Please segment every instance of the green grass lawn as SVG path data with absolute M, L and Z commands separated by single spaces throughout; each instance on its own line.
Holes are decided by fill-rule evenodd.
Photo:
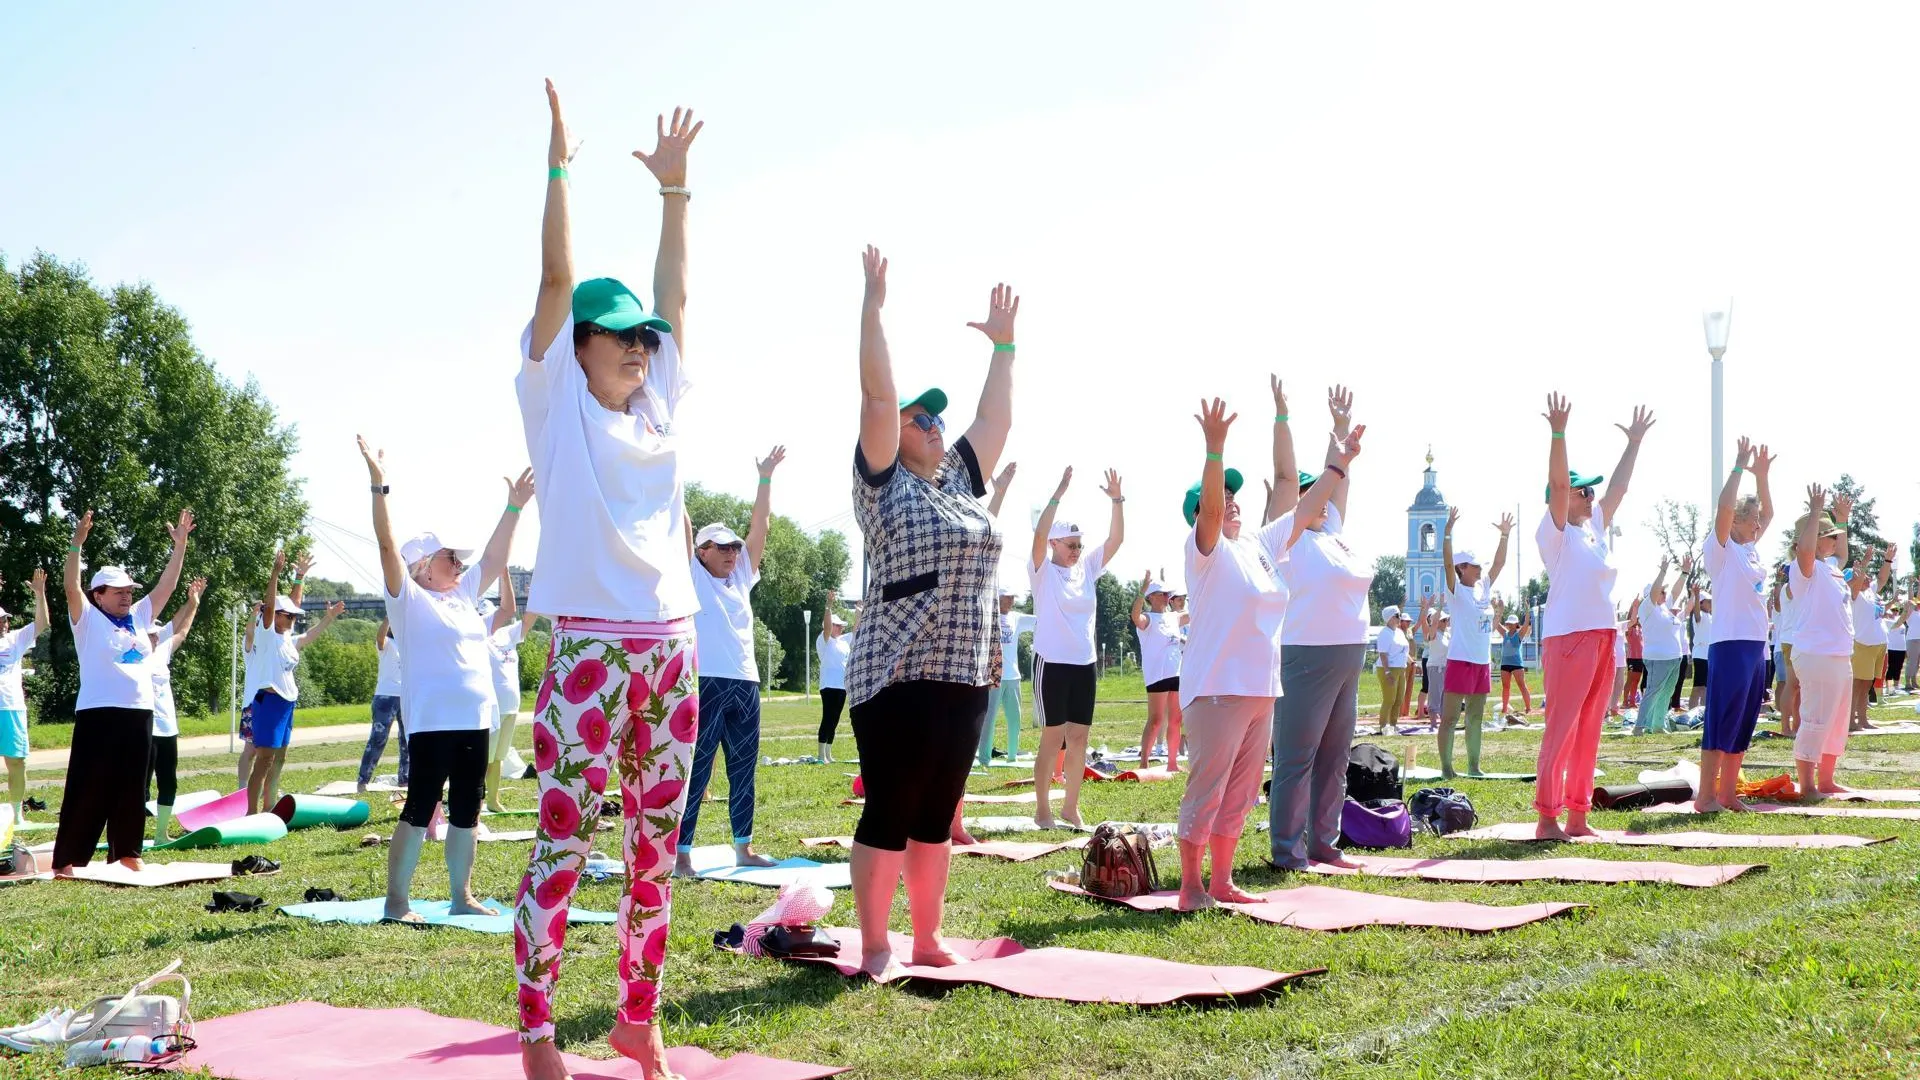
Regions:
M 1901 837 L 1897 843 L 1839 851 L 1672 851 L 1583 847 L 1586 858 L 1768 863 L 1772 869 L 1716 889 L 1550 884 L 1483 886 L 1347 879 L 1341 887 L 1406 896 L 1506 904 L 1565 899 L 1590 905 L 1569 916 L 1494 935 L 1376 928 L 1335 935 L 1297 931 L 1222 913 L 1141 915 L 1055 893 L 1042 884 L 1045 871 L 1078 865 L 1070 853 L 1022 864 L 956 859 L 946 919 L 950 934 L 1283 970 L 1330 969 L 1292 990 L 1240 1004 L 1143 1009 L 1034 1002 L 975 987 L 939 994 L 853 984 L 829 973 L 718 953 L 711 933 L 755 916 L 774 894 L 747 886 L 702 882 L 677 886 L 664 1007 L 670 1042 L 854 1066 L 858 1077 L 1091 1077 L 1582 1078 L 1913 1077 L 1920 1054 L 1919 821 L 1719 817 L 1715 831 L 1838 832 Z M 302 999 L 371 1007 L 409 1006 L 511 1026 L 514 1002 L 510 941 L 462 932 L 322 926 L 271 914 L 213 915 L 203 911 L 211 886 L 152 891 L 43 883 L 0 890 L 0 1023 L 19 1022 L 56 1003 L 78 1006 L 183 957 L 201 1018 Z M 384 855 L 358 846 L 361 832 L 390 829 L 396 810 L 381 799 L 367 830 L 300 832 L 259 851 L 285 863 L 283 875 L 235 883 L 280 905 L 319 885 L 356 898 L 384 891 Z M 761 769 L 757 843 L 774 855 L 797 853 L 799 837 L 850 833 L 858 808 L 842 807 L 848 770 L 836 765 Z M 572 929 L 556 1004 L 561 1041 L 573 1052 L 604 1057 L 613 1004 L 616 934 L 610 925 Z M 1920 787 L 1920 736 L 1855 740 L 1842 778 L 1860 786 Z M 1182 784 L 1088 785 L 1088 818 L 1172 821 Z M 1600 754 L 1611 781 L 1697 753 L 1695 736 L 1607 738 Z M 1137 682 L 1107 681 L 1093 739 L 1117 750 L 1136 741 L 1145 706 Z M 765 709 L 763 753 L 791 758 L 812 750 L 817 704 L 781 701 Z M 351 776 L 357 745 L 296 748 L 288 776 L 299 790 Z M 526 859 L 523 845 L 483 845 L 475 882 L 482 894 L 511 900 Z M 1530 784 L 1462 781 L 1486 822 L 1529 819 Z M 1302 883 L 1265 867 L 1266 835 L 1249 829 L 1240 847 L 1239 880 L 1257 891 Z M 1487 768 L 1531 770 L 1537 733 L 1489 734 Z M 1416 853 L 1521 858 L 1544 855 L 1528 846 L 1419 838 Z M 183 789 L 231 786 L 231 757 L 186 759 Z M 1767 739 L 1750 756 L 1750 776 L 1787 769 L 1791 748 Z M 1600 827 L 1699 828 L 1696 822 L 1599 812 Z M 430 849 L 415 895 L 445 897 L 443 864 Z M 612 911 L 620 885 L 583 884 L 575 903 Z M 0 1076 L 54 1077 L 53 1064 L 0 1059 Z M 724 802 L 703 813 L 700 843 L 724 841 Z M 532 807 L 534 783 L 512 783 L 509 805 Z M 969 785 L 984 792 L 1016 773 L 995 769 Z M 1417 744 L 1430 763 L 1432 739 L 1391 739 L 1394 750 Z M 852 925 L 851 896 L 840 894 L 835 921 Z M 1879 711 L 1888 719 L 1913 716 L 1899 703 Z M 844 724 L 840 752 L 855 755 Z M 893 925 L 907 929 L 903 901 Z

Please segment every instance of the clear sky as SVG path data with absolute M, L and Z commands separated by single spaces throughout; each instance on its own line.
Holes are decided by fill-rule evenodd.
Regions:
M 1326 385 L 1347 382 L 1370 434 L 1354 475 L 1349 537 L 1366 554 L 1398 553 L 1429 443 L 1447 499 L 1465 508 L 1464 541 L 1490 549 L 1492 519 L 1519 504 L 1530 573 L 1547 444 L 1542 399 L 1557 388 L 1575 403 L 1569 442 L 1576 468 L 1611 471 L 1634 402 L 1659 414 L 1622 516 L 1623 592 L 1651 576 L 1658 556 L 1644 526 L 1660 497 L 1706 502 L 1708 376 L 1700 309 L 1736 296 L 1726 393 L 1728 431 L 1773 443 L 1781 524 L 1803 503 L 1805 483 L 1851 471 L 1877 496 L 1884 529 L 1904 542 L 1919 511 L 1912 353 L 1898 322 L 1916 290 L 1914 9 L 1900 5 L 1620 4 L 1597 9 L 1535 4 L 726 4 L 196 5 L 12 3 L 0 10 L 0 248 L 14 264 L 39 248 L 87 264 L 100 284 L 145 279 L 190 319 L 198 345 L 235 381 L 255 377 L 302 439 L 297 461 L 317 520 L 370 533 L 356 431 L 388 450 L 397 527 L 483 537 L 525 455 L 512 388 L 517 339 L 533 303 L 547 127 L 541 78 L 555 78 L 583 148 L 574 165 L 576 266 L 649 289 L 659 196 L 630 149 L 652 146 L 655 113 L 688 103 L 708 124 L 694 148 L 688 364 L 698 387 L 682 406 L 691 480 L 750 497 L 755 456 L 785 442 L 774 506 L 803 524 L 849 531 L 861 245 L 875 242 L 893 259 L 887 317 L 900 386 L 944 385 L 964 428 L 989 356 L 974 321 L 998 279 L 1021 291 L 1008 570 L 1064 465 L 1077 470 L 1064 512 L 1103 535 L 1099 470 L 1119 468 L 1130 501 L 1121 575 L 1180 564 L 1180 496 L 1202 466 L 1195 400 L 1218 393 L 1240 412 L 1227 458 L 1254 477 L 1266 472 L 1269 370 L 1287 379 L 1304 462 L 1321 453 Z M 372 548 L 327 528 L 320 572 L 370 585 Z M 530 563 L 537 521 L 527 521 L 515 554 Z

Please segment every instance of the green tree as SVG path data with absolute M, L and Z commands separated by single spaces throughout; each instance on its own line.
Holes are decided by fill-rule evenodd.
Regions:
M 1402 606 L 1407 602 L 1406 568 L 1406 557 L 1399 555 L 1385 555 L 1377 558 L 1374 565 L 1373 576 L 1369 589 L 1369 618 L 1373 624 L 1380 624 L 1382 610 L 1388 606 Z
M 230 640 L 227 612 L 261 587 L 276 541 L 294 535 L 306 512 L 298 481 L 287 468 L 297 441 L 253 383 L 238 387 L 223 379 L 193 344 L 186 321 L 147 285 L 119 286 L 104 292 L 90 281 L 84 268 L 39 253 L 13 271 L 0 259 L 0 462 L 0 575 L 6 579 L 6 606 L 25 611 L 25 584 L 36 566 L 57 577 L 76 512 L 92 508 L 97 521 L 83 557 L 90 566 L 125 564 L 138 580 L 151 582 L 167 559 L 167 523 L 188 506 L 197 516 L 184 574 L 209 579 L 197 628 L 173 663 L 173 683 L 181 710 L 195 713 L 220 706 L 227 692 Z M 41 716 L 67 718 L 78 687 L 71 634 L 55 632 L 33 682 Z M 49 595 L 56 628 L 68 618 L 58 584 Z
M 1131 620 L 1131 610 L 1136 588 L 1121 582 L 1112 572 L 1103 572 L 1096 580 L 1095 634 L 1097 654 L 1103 654 L 1107 665 L 1122 666 L 1129 656 L 1138 665 L 1138 643 Z
M 1674 567 L 1679 567 L 1686 555 L 1699 555 L 1703 550 L 1704 539 L 1701 507 L 1694 503 L 1682 503 L 1668 499 L 1658 502 L 1649 525 L 1664 554 L 1668 557 Z
M 1549 588 L 1549 579 L 1544 571 L 1523 584 L 1520 595 L 1520 602 L 1523 609 L 1529 611 L 1538 606 L 1545 604 Z
M 370 702 L 377 681 L 378 656 L 372 643 L 349 643 L 338 640 L 330 633 L 303 651 L 301 663 L 295 670 L 303 705 L 350 704 Z
M 1838 495 L 1846 495 L 1854 499 L 1848 529 L 1848 550 L 1842 559 L 1842 566 L 1850 565 L 1864 548 L 1883 554 L 1889 541 L 1880 534 L 1876 510 L 1876 499 L 1866 496 L 1862 485 L 1849 474 L 1843 473 L 1837 482 L 1827 486 L 1830 501 Z M 1781 532 L 1779 562 L 1784 563 L 1791 559 L 1795 525 L 1805 511 L 1806 501 L 1802 491 L 1791 514 L 1782 514 L 1785 524 Z M 1920 527 L 1916 527 L 1916 549 L 1920 551 Z

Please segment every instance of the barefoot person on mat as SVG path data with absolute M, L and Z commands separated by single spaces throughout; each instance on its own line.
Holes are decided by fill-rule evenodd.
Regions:
M 1240 508 L 1233 497 L 1243 482 L 1238 470 L 1225 470 L 1221 461 L 1232 417 L 1217 397 L 1196 416 L 1206 443 L 1202 480 L 1186 492 L 1182 511 L 1192 528 L 1185 546 L 1185 577 L 1193 596 L 1193 613 L 1180 690 L 1189 749 L 1189 770 L 1177 822 L 1181 872 L 1179 908 L 1188 910 L 1253 899 L 1233 884 L 1234 851 L 1258 797 L 1262 772 L 1271 747 L 1275 700 L 1281 696 L 1282 662 L 1281 633 L 1289 596 L 1274 574 L 1310 523 L 1320 520 L 1358 451 L 1364 426 L 1331 441 L 1322 475 L 1293 509 L 1256 530 L 1242 531 Z M 1211 879 L 1203 882 L 1203 868 L 1211 859 Z
M 559 1080 L 567 1074 L 555 1037 L 553 998 L 570 901 L 594 837 L 607 785 L 617 778 L 625 823 L 623 853 L 629 890 L 619 909 L 619 996 L 609 1041 L 614 1050 L 641 1063 L 651 1080 L 671 1077 L 657 1014 L 671 903 L 671 873 L 697 724 L 693 615 L 698 605 L 690 572 L 676 409 L 689 385 L 681 359 L 687 279 L 688 151 L 701 127 L 686 110 L 659 120 L 656 149 L 634 154 L 658 182 L 663 214 L 654 272 L 654 314 L 618 279 L 598 278 L 576 284 L 571 252 L 568 178 L 570 143 L 557 93 L 549 82 L 550 131 L 540 281 L 533 320 L 522 336 L 517 390 L 530 457 L 540 485 L 541 538 L 528 607 L 555 620 L 548 669 L 533 706 L 533 749 L 540 794 L 536 837 L 515 910 L 515 956 L 523 1064 L 529 1080 Z
M 1443 539 L 1443 572 L 1448 591 L 1448 603 L 1457 623 L 1442 678 L 1442 697 L 1437 736 L 1443 778 L 1454 778 L 1453 731 L 1464 710 L 1464 728 L 1468 775 L 1474 776 L 1482 772 L 1480 759 L 1486 701 L 1491 691 L 1491 673 L 1493 625 L 1492 589 L 1505 565 L 1514 518 L 1504 514 L 1495 526 L 1500 536 L 1491 564 L 1483 573 L 1478 556 L 1472 550 L 1454 547 L 1455 526 L 1461 513 L 1457 506 L 1449 511 Z
M 1809 486 L 1807 511 L 1796 524 L 1793 559 L 1789 566 L 1789 583 L 1797 621 L 1791 657 L 1799 687 L 1799 720 L 1793 748 L 1801 799 L 1814 802 L 1848 790 L 1836 782 L 1833 775 L 1848 738 L 1854 640 L 1852 591 L 1838 563 L 1848 548 L 1848 525 L 1853 505 L 1849 495 L 1834 495 L 1829 516 L 1826 490 L 1818 485 Z
M 1641 442 L 1655 420 L 1645 407 L 1636 407 L 1630 426 L 1618 425 L 1628 441 L 1603 495 L 1596 490 L 1603 477 L 1577 475 L 1567 467 L 1566 429 L 1571 403 L 1552 393 L 1545 416 L 1551 428 L 1546 509 L 1535 540 L 1551 585 L 1542 616 L 1542 655 L 1545 685 L 1546 727 L 1538 757 L 1535 800 L 1537 838 L 1560 840 L 1594 834 L 1587 824 L 1597 752 L 1613 684 L 1615 619 L 1612 592 L 1617 577 L 1609 531 L 1627 491 Z M 1558 820 L 1563 811 L 1568 817 L 1564 830 Z
M 1756 726 L 1767 686 L 1768 621 L 1764 589 L 1769 574 L 1756 548 L 1772 522 L 1773 512 L 1768 479 L 1773 458 L 1765 445 L 1755 447 L 1744 437 L 1738 441 L 1736 461 L 1723 486 L 1716 512 L 1713 534 L 1706 539 L 1703 563 L 1720 606 L 1709 648 L 1700 780 L 1694 804 L 1697 812 L 1747 810 L 1736 796 L 1740 767 Z M 1758 495 L 1739 497 L 1742 473 L 1751 470 Z
M 859 349 L 861 404 L 853 483 L 854 510 L 866 547 L 871 580 L 848 670 L 848 701 L 866 795 L 851 851 L 852 879 L 862 939 L 862 969 L 879 978 L 896 967 L 888 932 L 893 898 L 904 873 L 913 938 L 911 963 L 943 967 L 958 962 L 941 938 L 953 822 L 987 717 L 988 689 L 1000 679 L 1001 663 L 996 577 L 1003 538 L 982 500 L 1011 426 L 1011 394 L 1018 299 L 1005 284 L 993 288 L 985 321 L 973 324 L 993 345 L 975 420 L 950 447 L 944 440 L 946 393 L 934 388 L 907 399 L 899 397 L 881 317 L 887 286 L 887 261 L 871 246 L 864 253 L 865 283 Z

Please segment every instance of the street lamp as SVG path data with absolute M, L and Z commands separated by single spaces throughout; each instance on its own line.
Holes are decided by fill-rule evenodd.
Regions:
M 1721 309 L 1704 311 L 1702 316 L 1707 348 L 1711 358 L 1711 467 L 1712 473 L 1706 506 L 1711 507 L 1717 505 L 1720 488 L 1724 480 L 1723 463 L 1724 434 L 1723 423 L 1723 357 L 1727 347 L 1731 318 L 1732 301 L 1730 297 Z

